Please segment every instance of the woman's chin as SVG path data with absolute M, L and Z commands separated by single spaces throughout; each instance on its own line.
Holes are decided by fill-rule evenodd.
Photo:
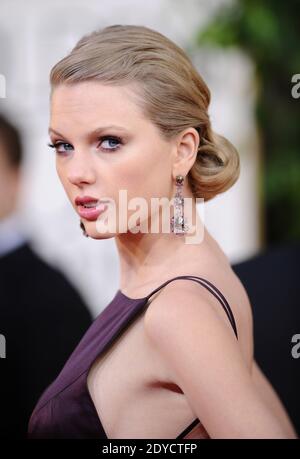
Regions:
M 114 237 L 115 237 L 115 233 L 104 232 L 100 232 L 96 229 L 98 228 L 89 228 L 89 225 L 85 224 L 85 229 L 87 234 L 89 238 L 96 239 L 108 239 Z

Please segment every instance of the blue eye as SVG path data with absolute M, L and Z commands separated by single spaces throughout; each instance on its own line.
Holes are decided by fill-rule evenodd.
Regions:
M 98 142 L 99 140 L 101 144 L 106 141 L 110 143 L 112 141 L 113 145 L 110 144 L 111 148 L 102 147 L 101 149 L 104 151 L 114 151 L 118 149 L 122 143 L 123 143 L 121 138 L 116 136 L 107 136 L 109 135 L 98 138 Z M 48 146 L 55 149 L 58 154 L 60 154 L 64 153 L 69 150 L 73 149 L 72 145 L 68 143 L 60 141 L 55 142 L 54 144 L 48 143 Z M 61 146 L 63 146 L 63 150 L 60 149 Z
M 100 142 L 102 143 L 106 141 L 110 141 L 117 142 L 117 144 L 121 144 L 122 142 L 121 138 L 113 136 L 102 136 L 104 137 L 100 137 L 98 140 L 102 141 Z M 119 148 L 119 145 L 113 145 L 112 148 L 102 148 L 102 149 L 107 151 L 111 150 L 111 151 L 115 150 Z
M 48 143 L 48 146 L 55 149 L 58 153 L 63 153 L 64 151 L 61 152 L 58 148 L 62 145 L 66 146 L 67 145 L 71 147 L 72 150 L 73 146 L 68 143 L 62 142 L 57 142 L 54 144 Z

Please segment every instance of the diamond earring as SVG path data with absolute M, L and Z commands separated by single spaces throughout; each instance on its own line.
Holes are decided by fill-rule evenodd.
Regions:
M 84 236 L 89 237 L 85 229 L 84 225 L 80 219 L 80 227 L 82 230 Z
M 171 219 L 170 225 L 171 227 L 171 231 L 175 234 L 180 235 L 184 235 L 188 231 L 189 227 L 188 227 L 186 218 L 184 218 L 184 199 L 182 195 L 182 191 L 184 180 L 184 176 L 180 175 L 176 175 L 176 191 L 174 199 L 174 215 Z

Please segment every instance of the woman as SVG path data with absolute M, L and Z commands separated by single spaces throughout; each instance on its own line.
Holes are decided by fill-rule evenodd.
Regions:
M 111 302 L 95 320 L 70 357 L 62 371 L 40 398 L 29 422 L 29 438 L 296 438 L 296 434 L 283 405 L 253 359 L 252 314 L 248 296 L 220 247 L 206 229 L 196 211 L 196 199 L 208 200 L 230 188 L 238 179 L 240 167 L 238 153 L 229 141 L 213 132 L 207 111 L 210 100 L 210 91 L 183 50 L 160 33 L 143 26 L 114 25 L 84 36 L 70 53 L 51 70 L 51 118 L 49 131 L 56 158 L 57 173 L 74 209 L 80 215 L 80 224 L 86 236 L 96 239 L 115 238 L 120 262 L 121 278 L 120 288 Z M 151 207 L 153 197 L 166 198 L 168 203 L 175 195 L 177 199 L 168 231 L 151 231 L 151 224 L 159 222 L 167 205 L 155 210 Z M 144 204 L 143 212 L 134 217 L 135 199 Z M 198 238 L 197 243 L 186 243 L 187 233 Z M 190 206 L 190 220 L 184 214 L 186 200 Z M 119 195 L 119 190 L 126 191 L 126 203 Z

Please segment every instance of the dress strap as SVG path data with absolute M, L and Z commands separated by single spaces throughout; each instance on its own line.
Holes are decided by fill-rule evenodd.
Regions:
M 231 309 L 225 297 L 216 286 L 207 280 L 203 278 L 197 276 L 191 275 L 186 275 L 184 276 L 178 276 L 168 280 L 158 287 L 151 292 L 146 298 L 148 299 L 155 293 L 166 285 L 170 282 L 177 279 L 186 279 L 193 280 L 199 283 L 212 293 L 220 302 L 228 317 L 238 340 L 238 335 L 236 323 Z

